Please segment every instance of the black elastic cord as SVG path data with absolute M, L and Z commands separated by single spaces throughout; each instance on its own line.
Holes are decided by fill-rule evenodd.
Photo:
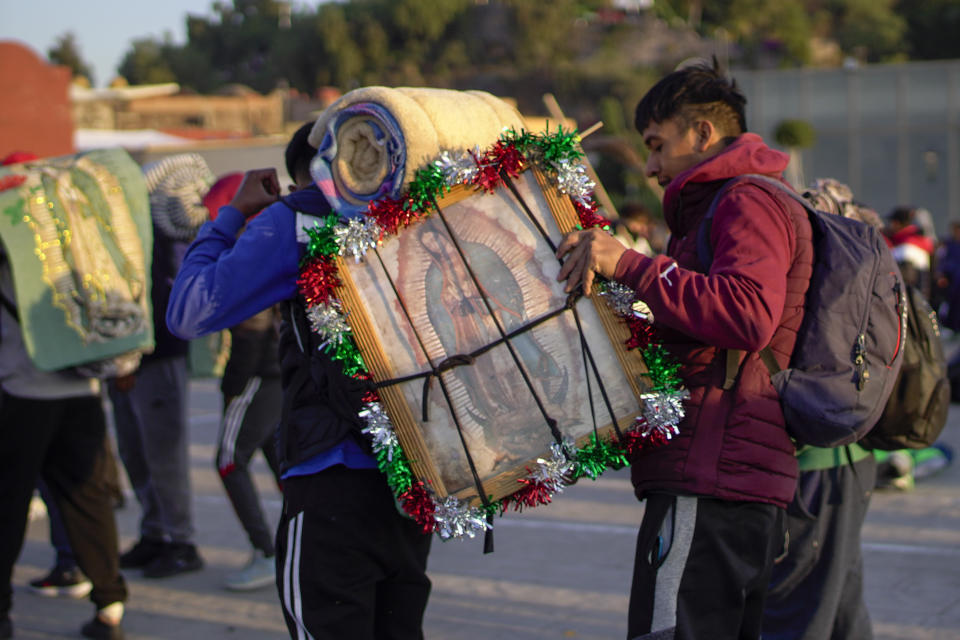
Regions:
M 532 223 L 537 229 L 554 254 L 556 255 L 557 247 L 538 220 L 519 192 L 509 175 L 505 171 L 501 170 L 500 175 L 502 181 L 506 184 L 521 206 Z
M 557 421 L 550 416 L 531 379 L 522 362 L 511 343 L 507 338 L 505 330 L 496 316 L 486 292 L 483 288 L 442 210 L 434 199 L 433 204 L 437 211 L 439 218 L 444 226 L 474 285 L 477 289 L 489 314 L 512 358 L 528 390 L 536 403 L 541 414 L 557 442 L 562 442 L 562 435 L 559 430 Z
M 575 306 L 568 297 L 567 306 L 573 313 L 577 326 L 582 348 L 588 357 L 595 376 L 597 380 L 599 389 L 613 424 L 614 430 L 618 438 L 622 438 L 617 419 L 590 349 L 584 334 L 579 316 Z M 537 229 L 545 241 L 551 248 L 555 255 L 557 248 L 519 192 L 509 175 L 504 171 L 500 171 L 500 177 L 514 195 L 531 222 Z M 594 424 L 594 430 L 596 435 L 596 420 L 591 393 L 590 400 L 592 417 Z M 589 387 L 589 372 L 587 372 L 587 382 Z
M 425 378 L 423 397 L 423 420 L 428 421 L 427 408 L 427 401 L 430 376 L 439 377 L 439 374 L 457 367 L 472 364 L 476 358 L 508 340 L 518 336 L 565 312 L 569 308 L 565 306 L 551 311 L 544 315 L 513 330 L 502 337 L 479 348 L 468 354 L 459 354 L 451 356 L 433 367 L 429 370 L 396 378 L 373 383 L 368 386 L 374 389 L 399 384 L 415 380 Z
M 454 405 L 442 377 L 437 375 L 445 399 L 447 403 L 465 454 L 474 482 L 484 506 L 489 509 L 490 505 L 489 501 L 466 442 L 461 423 L 454 409 Z M 435 367 L 417 330 L 412 318 L 394 281 L 386 267 L 378 250 L 374 249 L 374 251 L 398 302 L 414 333 L 415 337 L 432 369 Z M 492 539 L 489 544 L 492 550 Z M 426 378 L 428 384 L 430 378 Z
M 575 307 L 572 307 L 572 313 L 576 323 L 584 352 L 598 383 L 598 387 L 609 415 L 618 440 L 622 440 L 622 434 L 619 428 L 617 418 L 614 411 L 591 350 L 586 340 L 579 315 Z M 593 411 L 592 393 L 591 395 L 591 411 Z M 596 432 L 596 419 L 594 415 L 595 434 Z M 588 386 L 589 388 L 589 372 L 587 372 Z M 599 442 L 599 435 L 597 435 L 598 440 Z

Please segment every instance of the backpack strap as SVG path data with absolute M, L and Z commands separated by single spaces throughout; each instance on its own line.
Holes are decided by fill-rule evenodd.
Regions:
M 780 181 L 761 174 L 743 174 L 729 180 L 720 188 L 709 206 L 706 214 L 697 231 L 697 257 L 704 270 L 708 272 L 713 260 L 713 248 L 711 242 L 712 223 L 716 209 L 720 201 L 734 185 L 744 183 L 758 183 L 773 187 L 797 201 L 808 212 L 815 212 L 813 206 L 800 195 L 785 185 Z M 722 389 L 727 390 L 732 389 L 739 375 L 743 350 L 727 349 L 725 357 L 725 374 Z M 771 349 L 767 346 L 757 352 L 771 375 L 782 371 Z

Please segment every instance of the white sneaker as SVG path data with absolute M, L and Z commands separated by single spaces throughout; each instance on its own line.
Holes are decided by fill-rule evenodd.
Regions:
M 225 589 L 236 591 L 248 591 L 262 588 L 275 583 L 275 563 L 274 558 L 265 557 L 262 551 L 254 550 L 250 559 L 243 569 L 228 575 L 224 583 Z

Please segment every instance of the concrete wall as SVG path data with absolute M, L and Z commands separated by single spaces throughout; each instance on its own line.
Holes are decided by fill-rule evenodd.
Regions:
M 814 146 L 802 152 L 803 168 L 807 182 L 817 177 L 833 177 L 849 184 L 858 198 L 885 216 L 895 205 L 913 205 L 930 209 L 940 233 L 946 232 L 950 221 L 960 220 L 960 60 L 883 65 L 871 65 L 848 69 L 733 72 L 748 98 L 748 127 L 773 144 L 773 131 L 783 119 L 804 119 L 814 126 L 817 138 Z

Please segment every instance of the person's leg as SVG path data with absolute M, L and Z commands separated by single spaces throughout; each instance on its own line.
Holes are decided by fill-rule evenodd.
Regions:
M 62 514 L 66 532 L 80 568 L 94 584 L 90 596 L 99 609 L 125 600 L 127 595 L 125 583 L 119 571 L 118 538 L 109 483 L 108 460 L 103 446 L 106 424 L 100 399 L 96 397 L 64 399 L 64 409 L 56 435 L 51 442 L 43 466 L 42 474 L 56 504 Z
M 158 510 L 164 533 L 174 543 L 191 543 L 194 533 L 192 519 L 192 497 L 190 481 L 189 444 L 187 413 L 188 377 L 186 356 L 178 356 L 145 361 L 138 373 L 137 382 L 132 391 L 132 399 L 140 417 L 144 456 L 151 484 L 158 503 Z
M 55 563 L 49 572 L 44 576 L 30 581 L 29 586 L 34 593 L 48 597 L 60 597 L 83 598 L 92 590 L 92 584 L 79 569 L 65 529 L 61 513 L 51 492 L 42 478 L 38 482 L 38 490 L 46 506 L 51 542 L 55 550 Z
M 44 456 L 54 433 L 54 422 L 57 417 L 56 403 L 23 399 L 0 392 L 0 453 L 0 511 L 3 515 L 0 519 L 0 622 L 6 620 L 12 605 L 12 577 L 14 565 L 20 553 L 25 533 L 30 501 L 39 478 Z
M 64 572 L 71 572 L 77 568 L 75 557 L 69 542 L 60 512 L 46 484 L 42 479 L 38 483 L 38 490 L 47 508 L 51 543 L 56 552 L 55 567 Z
M 151 481 L 143 436 L 144 425 L 132 391 L 143 381 L 137 380 L 131 390 L 119 390 L 113 381 L 109 383 L 109 396 L 113 410 L 118 452 L 133 490 L 141 507 L 140 534 L 143 549 L 132 558 L 129 553 L 124 554 L 123 566 L 129 568 L 142 566 L 152 559 L 164 538 L 165 533 L 160 512 L 159 501 Z
M 776 540 L 782 533 L 782 510 L 770 505 L 680 496 L 656 495 L 649 497 L 639 533 L 629 609 L 628 638 L 658 639 L 663 638 L 691 639 L 724 638 L 754 639 L 760 637 L 760 617 Z
M 866 640 L 872 637 L 870 620 L 863 597 L 863 568 L 861 546 L 861 529 L 868 508 L 877 466 L 871 456 L 854 464 L 830 469 L 803 472 L 799 479 L 797 496 L 788 510 L 788 541 L 786 552 L 774 566 L 763 621 L 763 637 L 772 640 L 807 640 L 835 638 Z
M 430 589 L 425 567 L 429 536 L 414 531 L 415 526 L 398 514 L 383 476 L 376 470 L 352 470 L 337 466 L 309 476 L 289 478 L 284 481 L 284 511 L 277 537 L 277 583 L 291 637 L 303 637 L 307 633 L 317 639 L 349 638 L 359 640 L 419 640 L 422 636 L 422 619 Z
M 253 454 L 262 447 L 271 445 L 282 402 L 282 392 L 278 378 L 263 379 L 254 377 L 249 380 L 241 395 L 224 399 L 224 414 L 221 423 L 216 462 L 219 475 L 236 514 L 249 538 L 251 545 L 266 557 L 274 557 L 273 533 L 267 524 L 261 507 L 260 500 L 249 470 L 249 463 Z

